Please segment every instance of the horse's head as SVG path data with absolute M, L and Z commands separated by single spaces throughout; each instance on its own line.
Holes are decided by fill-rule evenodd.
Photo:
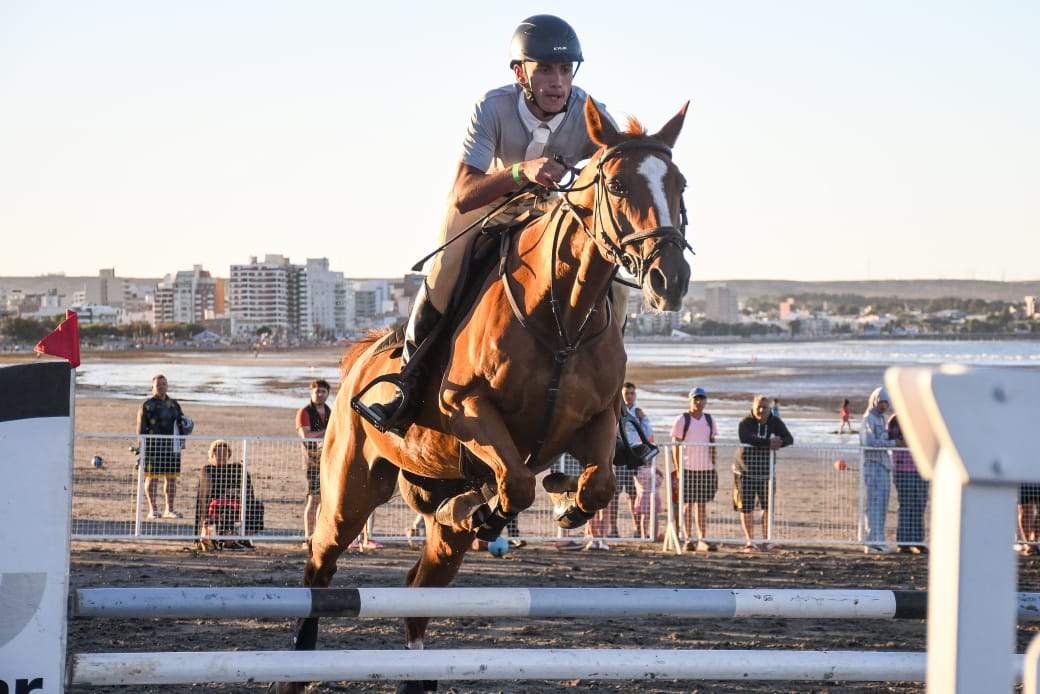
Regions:
M 689 102 L 656 134 L 649 136 L 639 122 L 630 118 L 628 130 L 620 132 L 598 110 L 593 99 L 586 100 L 585 112 L 589 133 L 593 141 L 602 147 L 587 168 L 595 168 L 594 196 L 592 204 L 592 232 L 601 253 L 608 261 L 622 266 L 634 276 L 651 306 L 659 310 L 678 310 L 688 289 L 690 269 L 684 257 L 686 213 L 682 198 L 686 180 L 671 159 L 671 152 L 682 126 Z

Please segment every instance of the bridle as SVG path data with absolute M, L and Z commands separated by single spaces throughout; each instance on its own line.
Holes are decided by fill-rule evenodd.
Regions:
M 688 221 L 684 200 L 680 193 L 680 227 L 662 226 L 640 231 L 622 237 L 621 226 L 612 206 L 602 204 L 606 196 L 622 197 L 625 193 L 617 193 L 610 190 L 603 169 L 606 162 L 631 150 L 649 150 L 665 154 L 670 160 L 673 150 L 663 143 L 652 139 L 641 139 L 624 141 L 605 150 L 596 165 L 596 173 L 592 181 L 578 188 L 572 187 L 563 192 L 563 204 L 579 221 L 585 232 L 614 264 L 623 267 L 635 278 L 638 285 L 642 286 L 648 265 L 662 254 L 667 245 L 675 245 L 681 250 L 694 251 L 684 236 Z M 592 230 L 576 211 L 568 195 L 594 187 L 594 194 Z M 634 245 L 651 238 L 656 240 L 645 257 L 634 252 Z M 604 218 L 603 207 L 608 209 L 608 217 Z
M 612 310 L 606 309 L 606 323 L 602 329 L 586 338 L 585 333 L 610 290 L 612 282 L 608 281 L 581 322 L 573 338 L 567 331 L 560 302 L 557 296 L 555 267 L 559 256 L 559 244 L 565 216 L 571 214 L 589 237 L 613 264 L 612 280 L 619 266 L 624 267 L 642 285 L 648 263 L 658 257 L 669 244 L 692 251 L 685 238 L 687 219 L 685 206 L 680 194 L 680 210 L 681 228 L 670 226 L 656 227 L 622 237 L 620 224 L 610 205 L 609 219 L 604 219 L 601 202 L 606 195 L 620 196 L 609 190 L 603 170 L 604 163 L 614 157 L 635 149 L 647 149 L 671 155 L 671 149 L 659 141 L 647 139 L 626 141 L 607 149 L 599 159 L 594 179 L 586 185 L 561 189 L 562 195 L 559 204 L 548 214 L 555 219 L 549 277 L 550 306 L 560 344 L 555 345 L 532 325 L 521 309 L 510 284 L 507 259 L 512 240 L 512 234 L 502 234 L 500 241 L 500 274 L 505 295 L 517 320 L 553 357 L 553 367 L 547 394 L 540 435 L 533 445 L 526 464 L 536 460 L 549 430 L 565 363 L 575 353 L 592 345 L 607 333 L 612 324 Z M 594 195 L 593 228 L 589 227 L 569 199 L 569 194 L 595 186 Z M 647 256 L 640 256 L 626 247 L 651 238 L 656 240 Z M 607 220 L 613 236 L 607 233 Z

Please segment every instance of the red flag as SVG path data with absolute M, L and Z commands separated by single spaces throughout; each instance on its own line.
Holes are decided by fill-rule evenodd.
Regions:
M 65 319 L 49 334 L 37 343 L 35 347 L 36 352 L 66 359 L 70 362 L 72 368 L 76 368 L 80 363 L 80 356 L 77 313 L 67 310 Z

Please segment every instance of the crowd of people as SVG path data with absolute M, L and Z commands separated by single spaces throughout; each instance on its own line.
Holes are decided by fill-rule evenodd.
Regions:
M 648 457 L 633 466 L 630 461 L 613 461 L 617 485 L 613 500 L 587 523 L 580 537 L 571 537 L 562 529 L 556 547 L 561 550 L 610 550 L 610 540 L 619 536 L 618 514 L 623 496 L 636 538 L 663 540 L 659 524 L 664 515 L 659 491 L 670 488 L 675 532 L 686 552 L 713 552 L 718 550 L 718 536 L 710 533 L 708 511 L 719 491 L 718 422 L 707 410 L 708 392 L 699 385 L 688 392 L 688 407 L 672 421 L 668 465 L 653 465 L 655 434 L 651 420 L 637 402 L 637 385 L 626 381 L 621 394 L 618 444 L 651 451 Z M 926 553 L 925 516 L 930 484 L 918 472 L 884 386 L 872 390 L 858 431 L 863 453 L 864 515 L 864 550 L 868 553 Z M 732 504 L 745 538 L 743 552 L 774 550 L 769 531 L 770 498 L 775 484 L 776 451 L 795 443 L 792 434 L 779 415 L 779 399 L 755 395 L 749 412 L 737 423 L 738 442 L 732 462 L 733 483 Z M 220 438 L 210 445 L 207 464 L 199 471 L 194 516 L 194 532 L 200 550 L 251 550 L 251 541 L 230 541 L 225 536 L 250 536 L 263 529 L 264 504 L 255 497 L 251 476 L 236 462 L 232 444 Z M 161 373 L 152 379 L 152 393 L 139 410 L 137 431 L 143 438 L 141 453 L 149 520 L 182 519 L 175 505 L 184 439 L 193 432 L 194 423 L 168 393 L 169 381 Z M 306 538 L 312 534 L 321 502 L 321 462 L 324 438 L 332 410 L 326 403 L 332 387 L 324 378 L 311 381 L 309 402 L 295 413 L 295 428 L 302 444 L 303 530 Z M 1018 552 L 1037 555 L 1040 538 L 1040 485 L 1023 485 L 1020 495 Z M 896 490 L 898 509 L 894 549 L 888 543 L 885 528 L 892 486 Z M 576 477 L 582 473 L 582 463 L 566 453 L 554 464 L 554 470 Z M 371 521 L 351 547 L 370 551 L 381 545 L 369 536 Z M 512 548 L 525 547 L 516 518 L 507 529 Z M 423 534 L 423 517 L 418 515 L 407 533 L 409 539 Z M 843 426 L 849 418 L 847 398 L 838 409 Z

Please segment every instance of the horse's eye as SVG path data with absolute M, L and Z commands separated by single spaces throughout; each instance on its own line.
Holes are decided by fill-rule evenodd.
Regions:
M 611 178 L 607 184 L 607 190 L 612 194 L 618 196 L 624 196 L 628 192 L 623 182 L 618 178 Z

